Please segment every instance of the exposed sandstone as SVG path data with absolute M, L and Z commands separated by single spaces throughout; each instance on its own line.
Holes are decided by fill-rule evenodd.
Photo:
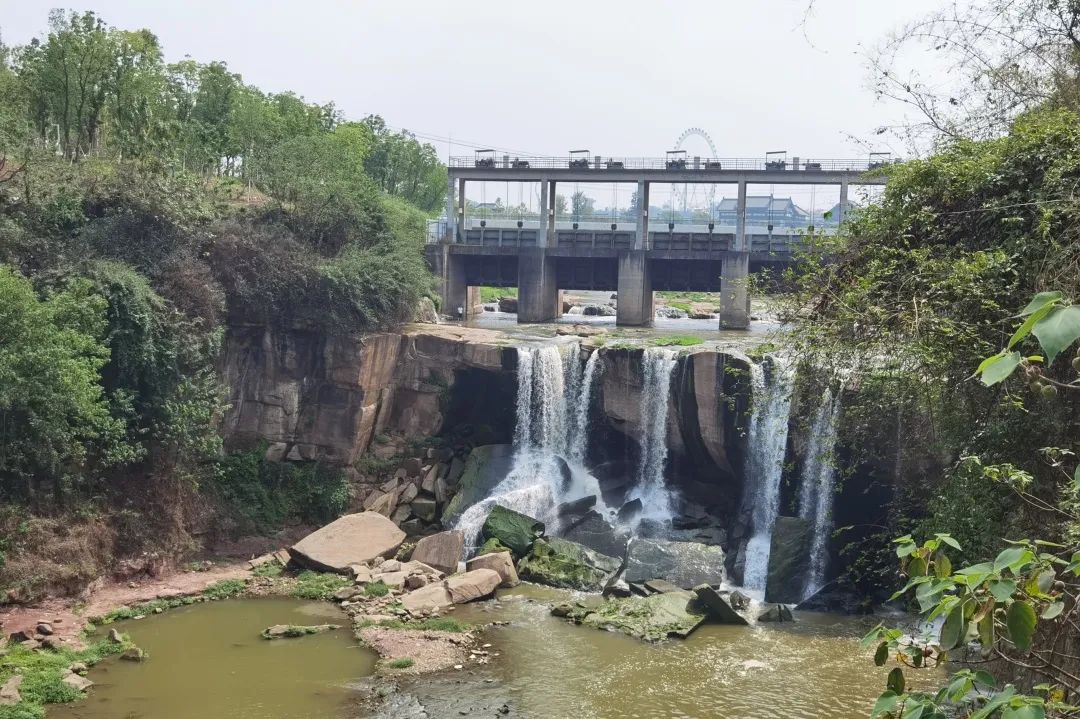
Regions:
M 290 555 L 300 564 L 318 570 L 350 574 L 350 565 L 362 564 L 381 556 L 393 556 L 405 539 L 405 534 L 391 521 L 377 512 L 361 512 L 344 516 L 307 536 L 289 549 Z

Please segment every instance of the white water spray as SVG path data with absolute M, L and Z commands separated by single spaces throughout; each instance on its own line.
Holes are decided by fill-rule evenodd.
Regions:
M 513 465 L 506 478 L 495 487 L 489 497 L 466 509 L 455 527 L 465 532 L 467 545 L 475 546 L 482 526 L 493 505 L 498 504 L 546 522 L 549 534 L 558 530 L 558 504 L 590 495 L 597 495 L 597 510 L 606 513 L 597 481 L 583 467 L 577 455 L 585 453 L 585 434 L 591 378 L 586 381 L 580 362 L 580 345 L 565 346 L 565 354 L 555 345 L 518 348 L 516 425 L 514 435 L 515 452 Z M 595 351 L 589 361 L 595 373 Z
M 640 405 L 642 433 L 638 483 L 631 497 L 642 501 L 643 509 L 641 517 L 667 522 L 672 518 L 671 496 L 665 485 L 664 475 L 668 451 L 667 442 L 667 425 L 671 378 L 677 362 L 677 353 L 669 348 L 646 348 L 643 354 L 643 384 Z
M 803 596 L 807 598 L 822 588 L 828 564 L 828 543 L 832 522 L 832 512 L 836 467 L 831 455 L 836 443 L 841 404 L 839 393 L 834 397 L 830 388 L 825 389 L 811 428 L 810 442 L 801 475 L 800 506 L 800 517 L 811 522 L 813 529 L 810 564 Z
M 569 432 L 567 459 L 571 466 L 578 465 L 583 466 L 586 454 L 589 423 L 589 414 L 592 398 L 592 391 L 598 367 L 602 367 L 599 361 L 600 352 L 596 349 L 589 356 L 574 395 L 578 397 L 575 406 L 572 425 Z M 579 362 L 574 352 L 575 363 Z
M 751 537 L 746 546 L 743 579 L 744 588 L 756 591 L 765 591 L 772 534 L 779 509 L 780 484 L 787 443 L 789 415 L 795 372 L 778 357 L 772 355 L 770 359 L 771 371 L 767 373 L 763 364 L 751 364 L 751 381 L 753 409 L 748 436 L 748 454 L 746 484 L 742 505 L 751 509 Z

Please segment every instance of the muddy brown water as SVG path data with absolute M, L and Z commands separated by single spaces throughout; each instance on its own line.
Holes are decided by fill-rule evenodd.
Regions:
M 528 585 L 500 592 L 499 601 L 459 606 L 452 616 L 470 622 L 510 621 L 509 626 L 488 628 L 481 640 L 499 653 L 481 673 L 496 682 L 485 682 L 477 671 L 452 672 L 444 679 L 416 678 L 414 686 L 420 696 L 434 692 L 496 693 L 513 708 L 510 716 L 549 719 L 864 719 L 884 686 L 886 669 L 876 668 L 857 642 L 873 620 L 801 612 L 797 623 L 743 627 L 705 625 L 686 640 L 650 645 L 621 635 L 577 627 L 549 615 L 549 602 L 566 600 L 567 592 Z M 249 599 L 203 604 L 116 625 L 151 654 L 142 665 L 108 659 L 89 673 L 96 684 L 85 701 L 49 709 L 48 719 L 351 719 L 364 716 L 350 683 L 372 673 L 376 658 L 345 630 L 293 640 L 265 641 L 258 634 L 270 624 L 348 623 L 333 605 L 282 599 Z M 443 719 L 437 707 L 458 706 L 431 696 L 425 701 L 433 718 Z
M 142 664 L 109 659 L 90 670 L 89 677 L 96 683 L 84 701 L 49 708 L 47 719 L 332 719 L 356 715 L 349 707 L 356 697 L 348 683 L 373 672 L 377 657 L 370 650 L 359 647 L 349 627 L 349 620 L 336 606 L 326 603 L 264 597 L 198 604 L 138 620 L 119 622 L 112 626 L 127 634 L 150 655 Z M 347 629 L 295 639 L 263 640 L 259 632 L 273 624 L 314 625 L 327 623 L 340 624 Z

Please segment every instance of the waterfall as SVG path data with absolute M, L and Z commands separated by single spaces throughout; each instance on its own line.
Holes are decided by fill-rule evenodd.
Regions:
M 643 507 L 642 517 L 667 522 L 672 518 L 671 497 L 665 485 L 664 474 L 668 450 L 667 445 L 667 424 L 671 377 L 677 361 L 676 352 L 668 348 L 652 347 L 644 351 L 642 360 L 643 384 L 640 405 L 640 415 L 642 427 L 641 452 L 638 483 L 631 498 L 641 499 Z
M 584 372 L 576 386 L 576 390 L 572 396 L 577 396 L 573 418 L 570 431 L 567 461 L 572 465 L 584 465 L 586 452 L 589 422 L 589 412 L 591 403 L 593 386 L 598 366 L 602 366 L 599 361 L 600 351 L 593 351 L 586 362 Z M 575 363 L 579 362 L 576 352 L 567 354 L 569 358 L 573 354 Z
M 839 391 L 834 398 L 831 389 L 826 388 L 823 394 L 811 428 L 810 442 L 801 474 L 800 507 L 800 517 L 811 522 L 813 527 L 810 566 L 804 592 L 804 599 L 818 591 L 823 585 L 828 562 L 828 543 L 832 522 L 832 507 L 834 495 L 835 464 L 831 455 L 836 443 L 841 405 Z
M 748 436 L 748 454 L 746 484 L 744 492 L 743 507 L 751 511 L 751 536 L 746 547 L 742 586 L 752 590 L 763 591 L 766 584 L 772 534 L 779 508 L 779 492 L 787 442 L 789 415 L 795 372 L 775 355 L 768 359 L 771 369 L 767 374 L 764 364 L 751 364 L 752 413 Z
M 565 347 L 565 353 L 556 345 L 517 348 L 518 358 L 514 462 L 510 472 L 492 491 L 489 497 L 465 510 L 455 527 L 465 532 L 467 545 L 475 546 L 483 523 L 492 506 L 496 503 L 545 522 L 550 534 L 558 530 L 558 504 L 590 495 L 597 495 L 597 511 L 606 512 L 597 482 L 580 463 L 585 451 L 589 396 L 598 353 L 592 353 L 583 374 L 580 358 L 580 345 L 576 343 Z

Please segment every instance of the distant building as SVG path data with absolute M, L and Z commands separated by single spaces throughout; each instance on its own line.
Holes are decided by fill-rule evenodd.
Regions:
M 811 218 L 809 213 L 794 203 L 790 197 L 785 198 L 769 196 L 746 196 L 746 223 L 754 225 L 765 225 L 772 224 L 776 227 L 805 227 L 810 224 Z M 735 225 L 737 216 L 737 200 L 733 198 L 724 198 L 717 205 L 718 224 Z

